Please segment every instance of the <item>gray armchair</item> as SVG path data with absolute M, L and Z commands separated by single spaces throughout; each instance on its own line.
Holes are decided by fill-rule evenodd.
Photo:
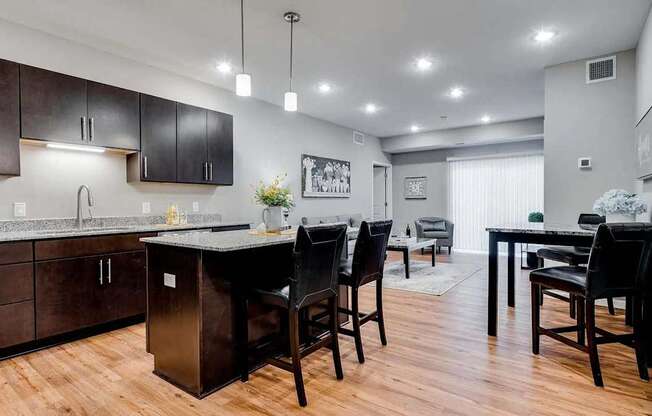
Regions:
M 417 238 L 436 238 L 437 240 L 436 246 L 438 251 L 440 251 L 441 246 L 448 247 L 448 253 L 450 254 L 453 246 L 454 238 L 454 224 L 446 219 L 438 217 L 424 217 L 416 220 L 415 223 Z

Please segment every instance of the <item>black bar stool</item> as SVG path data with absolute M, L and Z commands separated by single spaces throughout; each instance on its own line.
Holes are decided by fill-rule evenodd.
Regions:
M 593 244 L 588 268 L 576 266 L 568 266 L 537 269 L 530 274 L 532 303 L 532 348 L 534 354 L 539 354 L 539 337 L 543 334 L 589 354 L 595 386 L 603 386 L 597 346 L 601 344 L 617 342 L 635 348 L 640 377 L 645 380 L 649 379 L 645 359 L 643 335 L 642 304 L 644 285 L 652 273 L 652 224 L 633 223 L 631 224 L 603 224 L 599 226 Z M 578 301 L 577 325 L 557 328 L 543 328 L 540 324 L 540 300 L 541 292 L 544 288 L 564 291 L 574 296 Z M 621 296 L 633 297 L 633 334 L 616 335 L 596 326 L 595 319 L 595 300 Z M 577 331 L 577 342 L 561 334 Z
M 379 326 L 380 337 L 382 345 L 387 345 L 385 330 L 382 297 L 382 280 L 387 244 L 390 236 L 392 225 L 392 220 L 370 222 L 362 221 L 354 251 L 353 257 L 340 266 L 339 283 L 351 287 L 351 309 L 339 308 L 339 312 L 349 314 L 352 318 L 353 330 L 340 327 L 338 331 L 342 334 L 354 337 L 358 359 L 360 363 L 364 363 L 364 357 L 360 327 L 371 320 L 376 321 Z M 359 288 L 364 285 L 376 281 L 376 311 L 366 314 L 359 313 Z
M 283 360 L 279 356 L 267 358 L 267 363 L 293 373 L 299 403 L 302 407 L 307 405 L 300 360 L 304 357 L 322 347 L 331 347 L 337 380 L 343 379 L 338 340 L 338 268 L 342 251 L 347 238 L 347 225 L 335 225 L 308 227 L 299 226 L 294 249 L 294 273 L 284 286 L 269 288 L 256 288 L 249 291 L 245 296 L 241 296 L 239 319 L 240 368 L 242 381 L 248 381 L 248 349 L 247 299 L 255 299 L 259 302 L 287 311 L 289 339 L 290 361 Z M 308 322 L 299 322 L 303 312 L 306 308 L 327 300 L 329 316 L 328 334 L 301 349 L 300 325 L 308 325 Z

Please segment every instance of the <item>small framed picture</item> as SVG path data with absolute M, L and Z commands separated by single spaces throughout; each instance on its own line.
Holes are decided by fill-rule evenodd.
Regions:
M 427 199 L 427 177 L 423 176 L 419 177 L 405 177 L 404 188 L 404 195 L 405 199 Z

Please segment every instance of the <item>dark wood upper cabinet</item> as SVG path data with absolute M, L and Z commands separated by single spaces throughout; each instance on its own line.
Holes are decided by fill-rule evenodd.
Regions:
M 87 107 L 86 80 L 21 64 L 20 69 L 20 79 L 21 137 L 26 138 L 53 141 L 75 143 L 79 144 L 87 141 Z
M 178 103 L 177 106 L 177 181 L 185 183 L 206 183 L 208 179 L 207 148 L 207 135 L 206 124 L 207 110 L 189 105 Z
M 177 132 L 177 107 L 176 102 L 152 96 L 141 94 L 141 153 L 129 156 L 128 163 L 135 166 L 136 173 L 127 177 L 131 180 L 136 180 L 166 182 L 177 182 L 177 142 L 176 138 Z
M 88 138 L 89 144 L 98 146 L 132 150 L 140 150 L 140 136 L 139 93 L 91 81 L 87 81 L 88 119 Z
M 228 114 L 208 110 L 207 113 L 207 137 L 209 172 L 209 182 L 218 185 L 233 185 L 233 116 Z
M 20 175 L 20 157 L 19 150 L 20 128 L 19 122 L 20 118 L 19 111 L 19 68 L 18 64 L 0 59 L 0 175 Z

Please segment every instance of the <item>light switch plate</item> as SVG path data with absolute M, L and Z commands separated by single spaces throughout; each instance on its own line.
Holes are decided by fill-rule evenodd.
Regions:
M 192 204 L 193 213 L 194 212 L 199 212 L 199 203 L 198 201 L 194 201 Z
M 15 202 L 14 205 L 14 217 L 26 217 L 26 203 L 22 202 Z
M 150 214 L 151 212 L 151 206 L 150 202 L 143 202 L 142 205 L 142 213 L 145 214 Z
M 176 288 L 176 275 L 167 273 L 164 273 L 164 286 L 172 288 Z

